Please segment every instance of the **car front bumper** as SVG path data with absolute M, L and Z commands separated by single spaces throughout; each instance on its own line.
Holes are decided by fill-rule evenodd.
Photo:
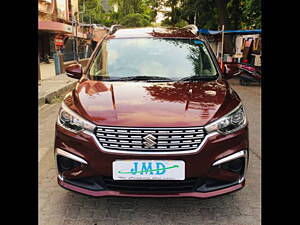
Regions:
M 237 191 L 244 187 L 245 185 L 245 180 L 241 183 L 222 189 L 214 191 L 206 192 L 194 192 L 172 193 L 139 193 L 129 193 L 118 191 L 104 190 L 98 191 L 94 191 L 79 187 L 65 182 L 59 178 L 57 178 L 58 182 L 59 185 L 64 188 L 73 191 L 86 195 L 91 196 L 97 197 L 108 196 L 134 197 L 153 197 L 157 198 L 162 197 L 186 197 L 205 198 L 209 198 L 226 194 Z
M 59 126 L 56 126 L 55 151 L 55 159 L 57 159 L 57 151 L 65 152 L 82 165 L 70 171 L 62 173 L 58 172 L 58 184 L 66 189 L 92 196 L 117 196 L 140 197 L 187 197 L 208 198 L 236 191 L 244 187 L 245 183 L 245 175 L 248 164 L 248 126 L 232 134 L 224 136 L 219 134 L 214 135 L 208 138 L 202 147 L 198 152 L 189 154 L 171 155 L 166 154 L 162 155 L 128 155 L 112 153 L 108 153 L 101 150 L 93 137 L 83 132 L 76 134 L 67 131 Z M 175 189 L 158 188 L 151 191 L 151 189 L 136 188 L 126 184 L 109 185 L 102 180 L 109 179 L 112 181 L 112 162 L 120 159 L 171 160 L 184 160 L 186 165 L 185 172 L 186 179 L 195 179 L 195 183 L 190 188 L 182 189 L 179 181 L 178 186 L 178 190 L 176 184 L 172 184 L 169 186 L 175 186 Z M 245 160 L 244 165 L 245 169 L 242 175 L 238 175 L 228 171 L 215 164 L 243 151 Z

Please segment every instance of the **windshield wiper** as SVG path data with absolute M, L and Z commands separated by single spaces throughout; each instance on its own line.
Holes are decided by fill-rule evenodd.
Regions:
M 207 80 L 207 79 L 211 80 L 216 78 L 216 75 L 211 76 L 203 75 L 192 75 L 194 76 L 190 76 L 182 78 L 176 81 L 186 81 L 201 80 Z
M 126 77 L 115 77 L 105 78 L 101 80 L 108 81 L 173 81 L 172 79 L 164 77 L 156 76 L 130 76 Z

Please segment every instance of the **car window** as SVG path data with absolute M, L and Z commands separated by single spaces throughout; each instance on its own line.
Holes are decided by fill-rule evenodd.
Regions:
M 114 77 L 143 76 L 158 76 L 178 80 L 190 76 L 214 76 L 218 74 L 209 53 L 203 42 L 199 40 L 159 38 L 131 38 L 127 39 L 113 39 L 104 41 L 99 51 L 91 65 L 89 76 L 94 77 L 102 77 L 107 78 Z

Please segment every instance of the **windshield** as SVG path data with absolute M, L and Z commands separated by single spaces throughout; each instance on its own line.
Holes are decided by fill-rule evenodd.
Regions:
M 91 65 L 89 75 L 91 79 L 114 80 L 154 80 L 184 80 L 193 79 L 216 78 L 217 72 L 206 47 L 203 42 L 199 40 L 160 38 L 132 38 L 128 39 L 119 39 L 105 40 Z

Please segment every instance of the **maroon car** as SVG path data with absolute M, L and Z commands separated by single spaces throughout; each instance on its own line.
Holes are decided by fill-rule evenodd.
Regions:
M 227 81 L 231 76 L 222 73 L 209 44 L 190 29 L 137 28 L 139 29 L 117 29 L 109 32 L 97 46 L 85 70 L 78 64 L 71 65 L 66 70 L 68 75 L 79 79 L 75 89 L 64 98 L 56 124 L 55 149 L 55 158 L 57 165 L 59 185 L 67 189 L 93 196 L 190 197 L 207 198 L 239 190 L 245 185 L 245 178 L 248 162 L 248 128 L 245 112 L 238 95 L 229 85 Z

